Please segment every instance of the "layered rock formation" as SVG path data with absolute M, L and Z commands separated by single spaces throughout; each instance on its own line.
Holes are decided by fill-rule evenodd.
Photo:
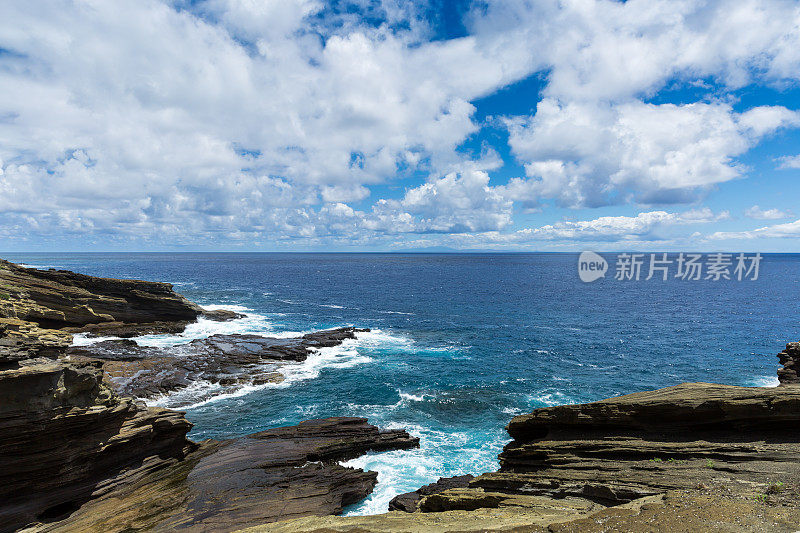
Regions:
M 0 369 L 16 367 L 21 360 L 41 357 L 54 359 L 60 356 L 72 341 L 72 335 L 66 332 L 55 330 L 43 329 L 36 324 L 15 318 L 4 317 L 0 316 Z
M 501 471 L 480 476 L 471 483 L 471 487 L 485 492 L 542 495 L 558 498 L 570 496 L 585 498 L 606 505 L 613 505 L 672 490 L 705 490 L 751 498 L 767 493 L 772 485 L 780 482 L 786 485 L 800 480 L 800 390 L 740 387 L 699 383 L 688 384 L 619 397 L 588 404 L 539 409 L 528 415 L 515 417 L 507 428 L 513 440 L 500 455 Z M 774 498 L 796 501 L 797 494 L 788 490 Z
M 129 469 L 142 470 L 184 458 L 194 445 L 184 438 L 191 426 L 180 413 L 157 408 L 147 408 L 127 398 L 119 398 L 102 383 L 102 371 L 96 367 L 65 364 L 56 360 L 23 360 L 18 368 L 0 372 L 0 525 L 0 530 L 9 531 L 33 522 L 56 520 L 73 511 L 92 497 L 106 479 Z M 159 458 L 144 466 L 145 458 Z
M 376 484 L 377 473 L 339 466 L 338 462 L 367 452 L 418 447 L 418 440 L 399 430 L 382 432 L 361 418 L 331 418 L 304 422 L 298 425 L 270 430 L 233 440 L 204 442 L 183 460 L 133 478 L 129 473 L 107 481 L 116 489 L 102 493 L 59 522 L 34 526 L 29 531 L 101 531 L 106 532 L 140 530 L 228 531 L 295 517 L 337 514 L 346 506 L 365 498 Z
M 168 284 L 97 278 L 61 271 L 37 271 L 0 261 L 0 532 L 19 530 L 34 531 L 228 530 L 290 517 L 335 513 L 370 494 L 378 473 L 339 466 L 338 462 L 371 451 L 416 447 L 419 441 L 401 430 L 382 432 L 362 419 L 340 418 L 310 421 L 231 440 L 194 443 L 185 438 L 191 426 L 181 413 L 151 406 L 117 394 L 109 384 L 114 382 L 103 369 L 105 365 L 139 364 L 138 371 L 177 365 L 175 354 L 143 347 L 130 340 L 102 342 L 83 350 L 70 350 L 71 332 L 86 331 L 127 336 L 148 332 L 176 332 L 204 311 L 173 291 Z M 185 370 L 181 386 L 199 377 L 230 375 L 268 360 L 303 360 L 315 348 L 333 346 L 356 334 L 352 327 L 283 340 L 246 336 L 216 336 L 185 348 L 202 354 L 203 363 Z M 236 319 L 236 313 L 214 311 L 209 320 Z
M 203 312 L 201 308 L 173 291 L 171 284 L 136 280 L 124 280 L 94 277 L 61 270 L 41 270 L 21 267 L 0 259 L 0 316 L 19 319 L 49 329 L 71 328 L 80 329 L 95 324 L 103 324 L 109 328 L 122 326 L 126 323 L 134 323 L 140 327 L 154 331 L 167 324 L 184 324 L 194 320 Z

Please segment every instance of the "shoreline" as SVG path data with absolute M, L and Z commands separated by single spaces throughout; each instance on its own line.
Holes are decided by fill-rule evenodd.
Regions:
M 32 520 L 36 531 L 67 531 L 87 527 L 114 531 L 133 526 L 191 529 L 201 523 L 229 531 L 280 520 L 260 530 L 310 531 L 356 527 L 377 531 L 435 530 L 486 530 L 488 526 L 591 530 L 596 521 L 633 520 L 628 525 L 643 526 L 647 520 L 663 520 L 664 530 L 697 522 L 669 522 L 676 509 L 699 511 L 710 497 L 727 509 L 713 520 L 738 520 L 756 511 L 762 521 L 751 525 L 753 531 L 767 523 L 788 528 L 800 524 L 797 512 L 800 446 L 791 430 L 800 420 L 800 387 L 795 386 L 800 345 L 789 345 L 781 355 L 780 388 L 687 384 L 584 404 L 543 408 L 512 418 L 508 428 L 513 440 L 500 455 L 500 469 L 455 486 L 445 481 L 416 500 L 414 512 L 335 518 L 301 518 L 305 515 L 336 514 L 373 491 L 377 474 L 339 466 L 356 451 L 411 448 L 420 443 L 402 430 L 381 433 L 363 419 L 328 419 L 229 440 L 192 443 L 184 437 L 191 426 L 180 413 L 119 397 L 109 386 L 104 368 L 118 360 L 138 366 L 162 358 L 175 367 L 170 348 L 144 347 L 135 342 L 137 332 L 175 333 L 208 312 L 174 292 L 170 284 L 98 278 L 62 271 L 35 271 L 1 262 L 0 280 L 11 297 L 0 301 L 0 394 L 6 403 L 0 410 L 0 451 L 6 451 L 6 477 L 14 488 L 38 494 L 30 503 L 10 499 L 0 510 L 0 517 L 10 517 L 17 528 Z M 325 510 L 298 497 L 289 498 L 293 512 L 275 515 L 264 510 L 264 495 L 254 493 L 250 484 L 266 475 L 279 484 L 292 483 L 294 470 L 271 474 L 257 466 L 267 452 L 257 444 L 275 439 L 275 431 L 295 436 L 319 429 L 337 442 L 349 442 L 337 453 L 325 443 L 303 456 L 295 444 L 283 449 L 296 458 L 279 460 L 309 470 L 309 477 L 294 488 L 302 494 L 310 483 L 332 483 Z M 234 354 L 238 365 L 261 361 L 308 360 L 307 341 L 315 347 L 355 338 L 356 330 L 341 333 L 352 337 L 332 339 L 333 330 L 286 338 L 228 335 L 184 342 L 206 356 L 211 369 Z M 26 448 L 40 446 L 48 433 L 35 433 L 56 423 L 70 454 L 52 455 L 41 468 L 68 468 L 74 480 L 59 478 L 38 489 L 15 477 L 15 467 L 37 464 Z M 96 332 L 123 331 L 129 340 L 106 339 L 81 347 L 83 354 L 74 353 L 71 334 L 83 329 Z M 122 432 L 109 438 L 114 422 L 94 438 L 82 416 L 121 421 Z M 155 498 L 171 502 L 144 523 L 131 509 Z M 243 467 L 255 477 L 227 486 L 227 476 L 204 478 L 201 472 L 241 471 Z M 193 525 L 180 519 L 189 500 L 207 516 Z M 246 516 L 219 502 L 244 496 L 253 502 Z M 113 516 L 110 500 L 121 502 L 132 511 Z M 91 356 L 92 345 L 107 342 L 104 357 Z M 192 498 L 201 485 L 211 500 Z M 22 431 L 31 440 L 23 442 L 10 438 Z M 188 375 L 182 385 L 196 383 L 195 375 Z M 340 491 L 344 479 L 356 488 Z M 617 472 L 613 478 L 602 480 L 605 471 Z M 592 475 L 592 484 L 583 480 L 581 472 Z M 51 398 L 42 412 L 43 398 Z

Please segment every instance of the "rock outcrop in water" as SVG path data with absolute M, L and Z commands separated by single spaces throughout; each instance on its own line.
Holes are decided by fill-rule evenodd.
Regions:
M 467 488 L 474 477 L 473 475 L 463 475 L 446 478 L 440 478 L 437 482 L 429 484 L 420 488 L 415 491 L 398 495 L 391 500 L 389 504 L 389 511 L 403 511 L 409 513 L 416 511 L 420 500 L 427 496 L 440 493 L 450 489 L 459 488 Z
M 182 389 L 201 382 L 218 385 L 231 391 L 241 387 L 281 381 L 284 375 L 277 370 L 287 362 L 302 362 L 318 348 L 337 346 L 347 339 L 354 339 L 357 333 L 369 330 L 346 327 L 306 334 L 295 338 L 274 338 L 255 335 L 216 335 L 167 348 L 142 347 L 130 340 L 106 340 L 86 346 L 68 348 L 67 354 L 72 358 L 101 360 L 111 386 L 120 394 L 143 398 L 150 398 Z M 201 394 L 190 401 L 203 400 Z M 175 406 L 182 406 L 177 400 Z
M 163 530 L 224 531 L 291 517 L 335 513 L 371 493 L 378 473 L 342 467 L 337 462 L 372 451 L 417 447 L 418 440 L 399 430 L 382 432 L 362 419 L 340 418 L 310 421 L 230 440 L 194 443 L 185 438 L 191 426 L 182 413 L 153 407 L 117 394 L 110 386 L 103 365 L 142 362 L 165 353 L 126 340 L 95 344 L 94 352 L 69 349 L 72 331 L 89 331 L 126 336 L 150 332 L 178 332 L 204 311 L 173 291 L 168 284 L 97 278 L 61 271 L 37 271 L 0 261 L 0 533 L 27 527 L 26 531 L 104 531 Z M 285 340 L 220 336 L 193 344 L 192 348 L 204 354 L 207 372 L 218 358 L 214 375 L 270 360 L 303 360 L 313 348 L 335 345 L 356 334 L 352 327 Z M 224 320 L 235 318 L 231 313 L 216 313 L 209 319 Z

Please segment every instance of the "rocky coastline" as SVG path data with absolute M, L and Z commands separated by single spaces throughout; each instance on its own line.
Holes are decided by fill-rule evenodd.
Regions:
M 268 364 L 303 360 L 317 348 L 336 345 L 358 333 L 354 327 L 313 333 L 294 339 L 274 339 L 252 336 L 217 336 L 192 345 L 193 366 L 177 365 L 177 353 L 137 348 L 133 341 L 110 341 L 79 349 L 71 346 L 72 334 L 80 332 L 126 337 L 149 333 L 176 333 L 207 312 L 173 291 L 170 284 L 90 277 L 66 271 L 28 269 L 0 260 L 0 531 L 116 531 L 149 530 L 229 531 L 286 518 L 335 513 L 369 495 L 376 483 L 377 473 L 339 466 L 339 462 L 373 451 L 418 447 L 418 440 L 401 430 L 382 431 L 360 418 L 334 418 L 308 421 L 231 440 L 192 442 L 186 437 L 191 425 L 181 412 L 144 405 L 137 397 L 180 389 L 195 379 L 221 380 L 236 374 L 250 380 Z M 237 313 L 212 311 L 211 320 L 235 319 Z M 141 377 L 124 380 L 127 371 Z
M 395 497 L 387 514 L 363 517 L 330 517 L 297 519 L 247 531 L 255 532 L 456 531 L 624 532 L 681 531 L 797 532 L 800 520 L 800 386 L 784 382 L 779 387 L 763 388 L 691 383 L 583 404 L 544 408 L 513 418 L 506 429 L 513 440 L 500 453 L 500 470 L 473 477 L 446 478 L 410 493 Z M 800 345 L 792 342 L 780 356 L 783 363 Z
M 208 312 L 174 292 L 169 284 L 98 278 L 62 271 L 35 271 L 0 260 L 0 531 L 275 531 L 279 532 L 452 531 L 796 531 L 800 529 L 800 343 L 791 343 L 778 355 L 780 387 L 764 388 L 690 383 L 583 404 L 544 408 L 512 418 L 507 428 L 511 441 L 501 453 L 498 471 L 446 479 L 396 497 L 385 514 L 359 517 L 335 517 L 347 505 L 365 498 L 375 486 L 377 473 L 340 466 L 339 462 L 368 452 L 417 447 L 419 441 L 402 430 L 382 431 L 364 419 L 344 417 L 309 421 L 229 440 L 193 442 L 185 438 L 191 426 L 181 412 L 147 406 L 139 400 L 182 389 L 199 380 L 231 386 L 281 379 L 280 365 L 300 362 L 319 348 L 345 342 L 360 333 L 356 328 L 341 328 L 285 339 L 243 335 L 217 335 L 173 348 L 147 348 L 125 339 L 146 332 L 177 333 L 199 317 L 215 320 L 237 319 L 235 312 Z M 71 346 L 73 333 L 120 337 L 86 346 Z

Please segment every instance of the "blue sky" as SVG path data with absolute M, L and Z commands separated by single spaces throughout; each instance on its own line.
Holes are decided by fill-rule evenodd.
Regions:
M 0 6 L 0 252 L 74 250 L 378 250 L 702 250 L 800 252 L 800 3 L 793 1 L 540 1 L 447 2 L 353 1 L 148 0 L 124 4 L 84 1 L 6 3 Z

